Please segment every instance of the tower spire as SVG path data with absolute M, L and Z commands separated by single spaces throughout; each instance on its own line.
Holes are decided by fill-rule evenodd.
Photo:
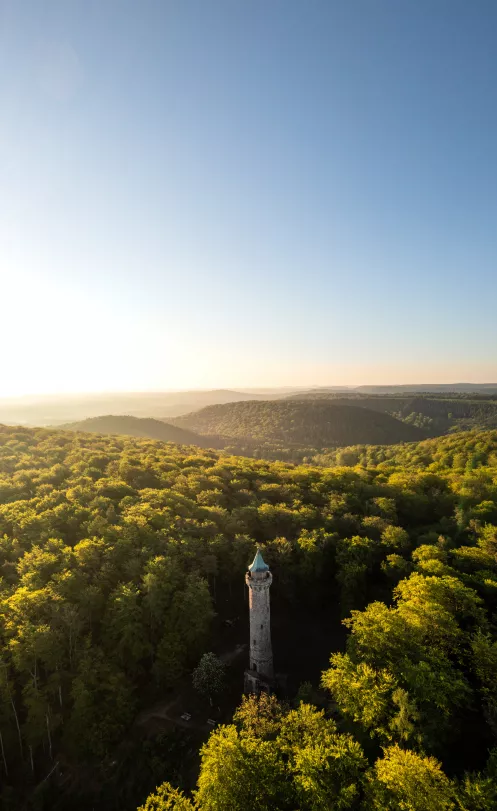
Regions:
M 251 565 L 247 570 L 252 573 L 259 571 L 268 571 L 269 567 L 264 561 L 260 548 L 258 547 L 253 561 Z

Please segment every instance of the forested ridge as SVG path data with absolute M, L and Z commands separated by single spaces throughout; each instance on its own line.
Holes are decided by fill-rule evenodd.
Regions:
M 497 802 L 497 432 L 469 432 L 411 445 L 347 449 L 346 466 L 326 467 L 269 462 L 155 441 L 54 430 L 0 427 L 0 761 L 3 808 L 64 809 L 164 809 L 412 809 L 418 811 L 495 809 Z M 206 651 L 222 649 L 222 620 L 228 603 L 230 615 L 247 611 L 240 583 L 258 543 L 273 571 L 272 610 L 291 624 L 293 606 L 310 629 L 324 617 L 344 619 L 347 643 L 331 633 L 327 647 L 330 663 L 323 673 L 309 670 L 306 684 L 277 698 L 245 701 L 204 740 L 196 784 L 196 748 L 203 742 L 179 729 L 143 739 L 135 730 L 136 715 L 162 696 L 174 695 Z M 284 661 L 291 676 L 292 649 Z
M 425 435 L 414 426 L 409 426 L 385 413 L 381 413 L 352 405 L 317 400 L 305 401 L 281 400 L 277 401 L 249 401 L 208 406 L 198 411 L 173 419 L 173 424 L 204 434 L 259 441 L 278 442 L 291 446 L 323 448 L 360 442 L 375 443 L 395 443 L 420 439 Z
M 497 427 L 497 400 L 495 394 L 457 394 L 453 393 L 441 394 L 368 395 L 358 392 L 348 394 L 329 392 L 317 392 L 310 391 L 290 395 L 288 399 L 294 401 L 326 401 L 338 405 L 352 405 L 386 413 L 406 423 L 423 429 L 428 435 L 435 436 L 455 430 L 469 430 L 475 428 L 485 430 Z
M 168 422 L 155 419 L 113 415 L 92 418 L 60 426 L 61 429 L 137 436 L 222 449 L 231 454 L 297 462 L 340 445 L 359 442 L 376 443 L 393 443 L 423 438 L 427 434 L 417 426 L 407 425 L 392 416 L 366 409 L 325 403 L 298 403 L 267 401 L 252 401 L 213 405 Z
M 140 418 L 132 416 L 107 415 L 87 419 L 59 426 L 62 430 L 80 431 L 103 434 L 119 434 L 154 439 L 164 442 L 174 442 L 180 444 L 196 445 L 202 447 L 222 447 L 215 437 L 205 437 L 193 431 L 153 418 Z
M 311 392 L 295 394 L 282 401 L 256 401 L 215 404 L 167 422 L 162 420 L 114 415 L 96 417 L 61 426 L 65 429 L 130 435 L 224 449 L 232 454 L 287 461 L 333 463 L 334 458 L 345 459 L 342 447 L 361 444 L 365 446 L 410 442 L 463 430 L 497 428 L 497 403 L 491 395 L 462 394 L 399 396 L 351 394 L 346 397 L 336 392 Z

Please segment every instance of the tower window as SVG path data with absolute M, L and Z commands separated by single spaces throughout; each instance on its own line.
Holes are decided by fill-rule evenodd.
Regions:
M 263 628 L 263 624 L 262 623 L 260 627 L 262 631 Z

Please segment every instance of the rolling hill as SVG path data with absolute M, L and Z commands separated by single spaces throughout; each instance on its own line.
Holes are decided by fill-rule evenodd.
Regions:
M 107 415 L 66 424 L 58 427 L 62 430 L 79 431 L 91 433 L 125 435 L 136 437 L 148 438 L 165 442 L 172 442 L 184 445 L 194 445 L 206 448 L 221 447 L 216 437 L 204 437 L 190 430 L 158 420 L 150 418 L 139 418 L 131 416 Z
M 350 405 L 344 405 L 326 401 L 279 401 L 251 401 L 209 406 L 200 410 L 173 420 L 174 425 L 204 435 L 212 435 L 241 440 L 248 439 L 254 442 L 274 442 L 283 443 L 290 447 L 295 445 L 320 448 L 351 444 L 390 444 L 421 439 L 427 436 L 419 428 L 405 424 L 388 414 Z
M 327 401 L 337 405 L 351 405 L 372 410 L 385 412 L 403 421 L 422 427 L 432 436 L 444 434 L 452 430 L 470 430 L 475 428 L 486 430 L 497 427 L 497 402 L 494 394 L 474 394 L 420 395 L 389 395 L 352 393 L 345 396 L 326 392 L 317 392 L 310 391 L 292 395 L 288 399 L 294 401 Z

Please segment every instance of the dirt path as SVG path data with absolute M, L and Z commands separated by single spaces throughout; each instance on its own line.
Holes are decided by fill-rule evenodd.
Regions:
M 184 687 L 167 700 L 159 702 L 139 714 L 135 722 L 136 726 L 151 729 L 172 724 L 187 729 L 212 728 L 213 725 L 208 723 L 209 718 L 218 723 L 223 715 L 223 695 L 219 700 L 220 706 L 210 707 L 206 700 L 196 693 L 191 683 L 191 678 L 186 678 Z M 228 667 L 240 659 L 242 655 L 246 655 L 247 644 L 238 644 L 233 649 L 222 654 L 219 658 Z M 181 718 L 185 713 L 191 714 L 191 719 Z

